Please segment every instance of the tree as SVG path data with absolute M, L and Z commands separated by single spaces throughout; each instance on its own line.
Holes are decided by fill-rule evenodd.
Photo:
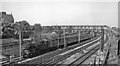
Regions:
M 13 35 L 14 32 L 13 27 L 10 25 L 6 26 L 5 25 L 2 29 L 2 38 L 12 38 L 13 37 L 14 39 L 14 33 Z
M 26 21 L 21 21 L 14 23 L 14 25 L 13 25 L 15 29 L 17 28 L 18 31 L 18 28 L 17 27 L 21 27 L 19 28 L 25 30 L 30 30 L 30 26 L 28 22 Z
M 41 35 L 42 29 L 41 24 L 36 23 L 36 24 L 33 25 L 33 32 L 32 39 L 34 39 L 34 41 L 39 41 L 41 39 Z
M 18 35 L 20 30 L 21 32 L 22 30 L 23 36 L 30 36 L 31 34 L 31 30 L 30 25 L 27 21 L 23 20 L 24 21 L 20 21 L 13 24 L 11 25 L 14 27 L 14 31 L 16 31 L 13 33 Z M 27 34 L 26 35 L 26 33 L 27 33 Z
M 36 24 L 33 25 L 33 27 L 34 31 L 39 32 L 43 31 L 42 30 L 41 24 L 36 23 Z

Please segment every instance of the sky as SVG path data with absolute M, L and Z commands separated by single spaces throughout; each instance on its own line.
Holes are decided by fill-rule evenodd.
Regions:
M 39 23 L 44 26 L 45 25 L 103 25 L 114 26 L 118 26 L 118 0 L 91 0 L 93 1 L 85 0 L 10 0 L 2 0 L 2 10 L 0 11 L 4 11 L 8 13 L 12 13 L 13 16 L 15 20 L 15 22 L 18 21 L 26 20 L 27 21 L 32 25 L 36 23 Z

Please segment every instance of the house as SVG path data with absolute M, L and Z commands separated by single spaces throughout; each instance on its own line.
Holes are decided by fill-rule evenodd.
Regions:
M 0 21 L 2 22 L 2 26 L 6 26 L 10 24 L 14 23 L 14 19 L 12 13 L 10 14 L 6 14 L 6 12 L 0 12 L 0 15 L 3 15 L 1 16 L 0 17 Z

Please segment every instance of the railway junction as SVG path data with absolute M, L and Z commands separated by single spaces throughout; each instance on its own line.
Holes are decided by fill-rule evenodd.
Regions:
M 29 57 L 25 58 L 22 56 L 22 52 L 18 52 L 19 55 L 19 53 L 21 54 L 17 57 L 16 58 L 12 57 L 10 59 L 2 61 L 1 64 L 34 64 L 42 65 L 53 66 L 70 66 L 74 65 L 78 66 L 86 64 L 90 65 L 97 64 L 103 64 L 101 65 L 108 64 L 118 64 L 117 61 L 118 61 L 117 56 L 117 42 L 118 40 L 116 36 L 115 37 L 116 32 L 109 27 L 105 25 L 68 25 L 70 26 L 64 25 L 61 25 L 57 26 L 52 26 L 55 28 L 59 28 L 63 30 L 62 38 L 58 36 L 55 40 L 51 40 L 54 41 L 54 42 L 50 44 L 50 47 L 58 47 L 53 50 L 42 54 L 41 55 L 37 55 L 33 57 L 31 57 L 27 55 L 29 55 L 32 54 L 31 56 L 35 55 L 31 53 L 30 54 L 30 50 L 29 52 L 25 50 L 25 51 L 29 53 L 27 54 L 26 55 Z M 68 27 L 71 27 L 71 29 L 69 29 L 71 33 L 72 34 L 67 35 Z M 51 41 L 50 40 L 48 41 L 45 40 L 44 43 L 47 44 Z M 89 37 L 88 35 L 89 33 Z M 37 46 L 39 46 L 38 44 Z M 54 44 L 56 45 L 53 45 Z

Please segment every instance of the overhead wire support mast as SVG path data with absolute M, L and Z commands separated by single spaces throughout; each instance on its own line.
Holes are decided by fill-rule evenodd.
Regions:
M 20 24 L 18 30 L 19 28 L 19 49 L 20 61 L 22 60 L 22 45 L 21 47 L 22 41 L 22 30 Z
M 80 43 L 80 29 L 78 29 L 78 43 Z
M 19 48 L 20 52 L 19 50 L 20 57 L 20 61 L 22 59 L 21 52 L 21 46 L 22 42 L 21 31 L 19 31 Z
M 104 43 L 104 26 L 102 26 L 101 29 L 101 49 L 100 47 L 101 51 L 103 51 Z
M 60 39 L 59 41 L 60 37 L 60 33 L 58 33 L 58 47 L 59 49 L 60 41 Z
M 65 33 L 65 29 L 63 29 L 64 37 L 64 48 L 66 48 L 66 40 Z

